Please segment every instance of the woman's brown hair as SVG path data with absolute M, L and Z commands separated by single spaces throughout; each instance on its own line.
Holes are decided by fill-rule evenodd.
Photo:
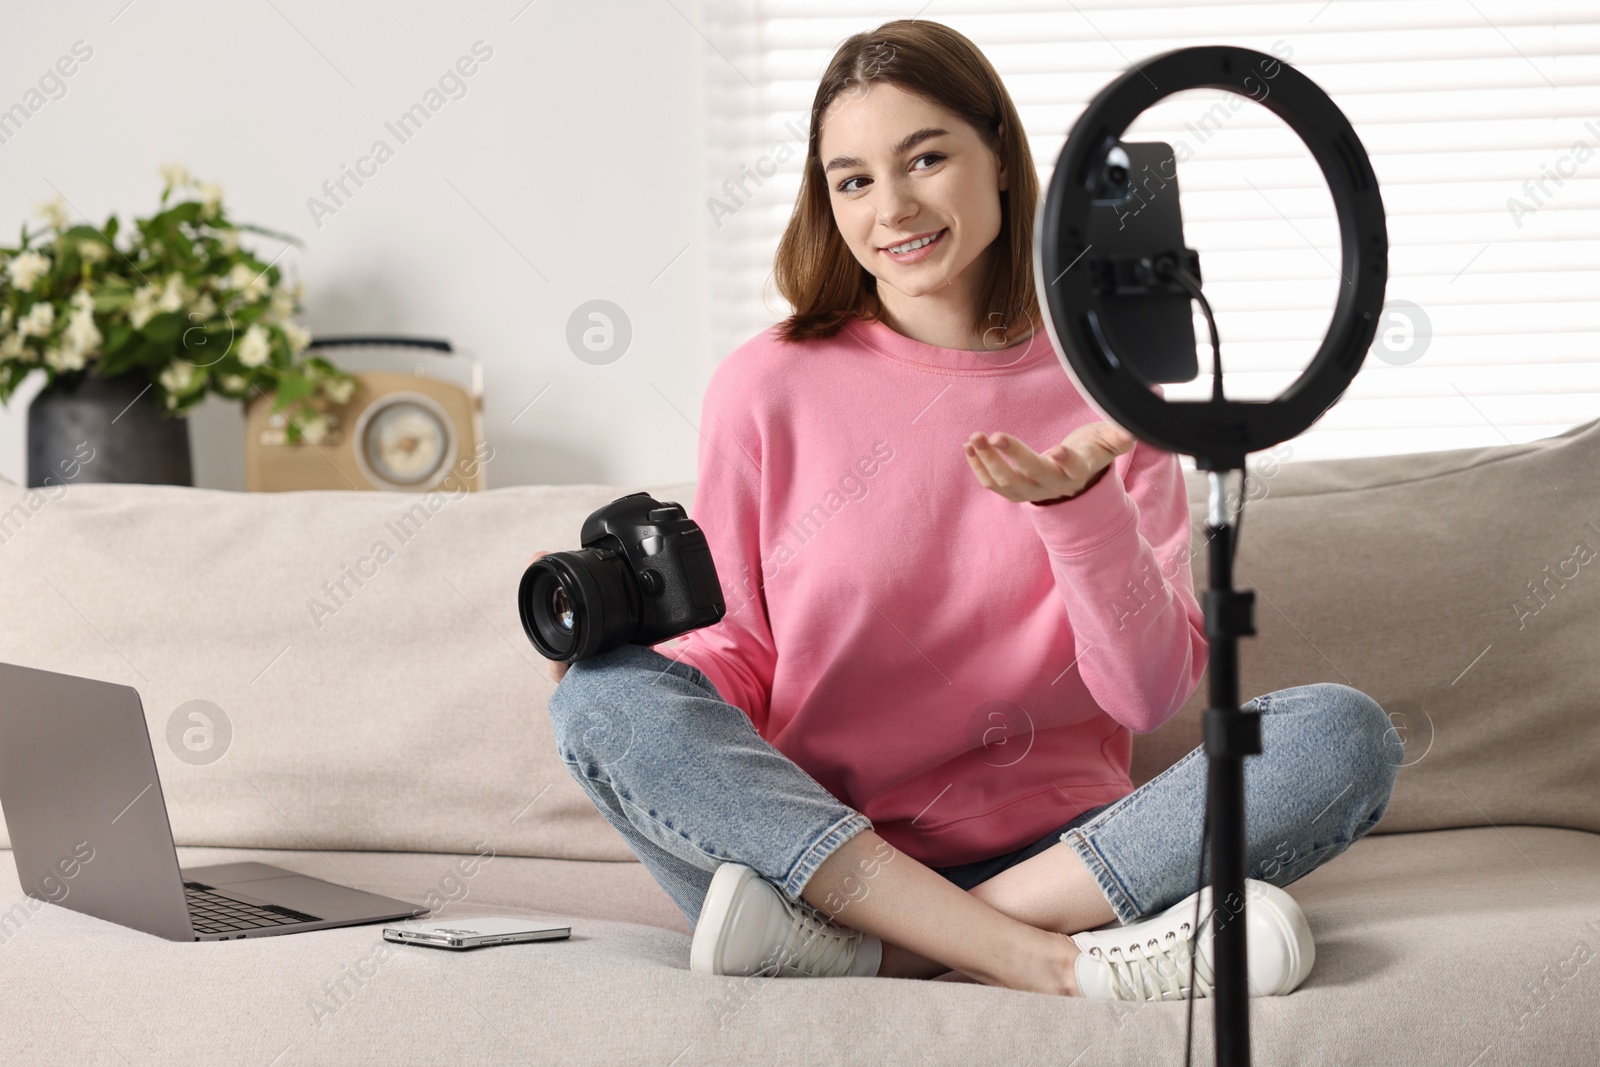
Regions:
M 1030 336 L 1041 324 L 1032 269 L 1033 218 L 1039 194 L 1038 178 L 1015 106 L 991 63 L 967 37 L 937 22 L 904 18 L 849 37 L 837 50 L 820 81 L 810 112 L 808 147 L 796 205 L 777 248 L 774 271 L 777 288 L 796 310 L 778 326 L 778 336 L 787 342 L 832 336 L 852 315 L 878 320 L 882 312 L 874 277 L 853 256 L 836 226 L 819 152 L 821 118 L 838 94 L 863 92 L 874 82 L 892 83 L 958 115 L 976 130 L 1007 169 L 1008 188 L 999 192 L 1002 213 L 993 266 L 981 287 L 974 330 L 994 342 L 988 347 L 1005 348 Z

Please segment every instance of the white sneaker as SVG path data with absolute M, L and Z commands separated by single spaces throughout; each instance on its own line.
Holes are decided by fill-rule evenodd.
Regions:
M 1214 969 L 1212 886 L 1200 890 L 1200 929 L 1198 957 L 1194 955 L 1196 940 L 1192 932 L 1197 894 L 1192 894 L 1152 918 L 1123 926 L 1109 926 L 1070 935 L 1082 951 L 1074 967 L 1080 994 L 1085 998 L 1147 1001 L 1183 999 L 1190 994 L 1191 963 L 1194 988 L 1201 997 L 1213 997 Z M 1249 997 L 1283 995 L 1295 990 L 1310 972 L 1315 959 L 1315 947 L 1305 916 L 1297 903 L 1283 889 L 1261 880 L 1245 879 L 1247 935 L 1247 985 Z
M 802 977 L 875 976 L 881 962 L 881 939 L 841 926 L 807 901 L 791 902 L 778 887 L 762 878 L 752 867 L 724 862 L 715 872 L 702 906 L 692 941 L 690 967 L 694 973 Z

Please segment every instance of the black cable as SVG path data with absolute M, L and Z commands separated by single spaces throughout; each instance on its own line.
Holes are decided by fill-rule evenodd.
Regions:
M 1192 299 L 1199 303 L 1208 323 L 1209 337 L 1213 353 L 1213 402 L 1220 402 L 1224 400 L 1222 385 L 1222 371 L 1219 336 L 1212 310 L 1200 286 L 1198 279 L 1183 267 L 1163 256 L 1155 264 L 1156 277 L 1174 280 L 1184 287 Z
M 1203 293 L 1198 279 L 1190 271 L 1163 255 L 1150 264 L 1155 278 L 1175 281 L 1183 287 L 1191 298 L 1199 303 L 1208 325 L 1209 339 L 1213 354 L 1213 403 L 1225 400 L 1222 385 L 1222 370 L 1219 333 L 1211 306 Z M 1230 551 L 1230 566 L 1236 559 L 1243 515 L 1248 476 L 1247 470 L 1241 470 L 1241 504 L 1234 518 L 1233 542 Z
M 1200 906 L 1200 893 L 1204 884 L 1204 860 L 1209 828 L 1209 805 L 1205 808 L 1200 849 L 1200 861 L 1198 865 L 1196 891 L 1195 917 L 1191 930 L 1194 942 L 1191 952 L 1190 979 L 1187 1012 L 1185 1054 L 1185 1067 L 1191 1066 L 1193 1015 L 1195 996 L 1195 974 L 1200 942 L 1199 924 Z
M 1154 272 L 1157 278 L 1176 280 L 1200 306 L 1207 321 L 1210 342 L 1213 354 L 1213 402 L 1224 401 L 1219 335 L 1213 312 L 1196 278 L 1189 271 L 1163 256 L 1154 263 Z M 1200 894 L 1204 886 L 1205 856 L 1209 833 L 1209 799 L 1204 807 L 1196 885 L 1195 917 L 1191 927 L 1192 944 L 1186 1026 L 1185 1067 L 1191 1065 L 1194 1002 L 1196 998 L 1195 976 L 1200 948 Z M 1241 530 L 1248 483 L 1248 468 L 1242 470 L 1239 509 L 1232 515 L 1233 539 L 1230 548 L 1230 567 L 1236 559 Z

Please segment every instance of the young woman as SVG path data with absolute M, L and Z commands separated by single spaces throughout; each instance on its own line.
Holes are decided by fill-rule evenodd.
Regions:
M 777 252 L 776 281 L 795 314 L 737 348 L 714 371 L 704 402 L 694 516 L 708 538 L 729 605 L 725 619 L 660 650 L 631 644 L 551 672 L 559 683 L 549 703 L 558 749 L 569 770 L 685 914 L 694 932 L 690 969 L 722 974 L 936 976 L 951 971 L 987 984 L 1066 995 L 1162 1000 L 1209 993 L 1212 931 L 1240 906 L 1194 894 L 1206 792 L 1206 754 L 1198 748 L 1137 790 L 1129 782 L 1131 734 L 1154 731 L 1188 700 L 1207 666 L 1204 620 L 1191 583 L 1189 510 L 1179 460 L 1094 417 L 1048 343 L 1033 286 L 1030 237 L 1039 184 L 1015 108 L 993 68 L 968 39 L 935 22 L 902 19 L 846 40 L 816 90 L 799 200 Z M 1318 682 L 1257 697 L 1264 752 L 1245 761 L 1251 993 L 1287 994 L 1309 973 L 1315 950 L 1303 914 L 1282 888 L 1341 853 L 1382 818 L 1402 753 L 1380 705 L 1350 686 Z

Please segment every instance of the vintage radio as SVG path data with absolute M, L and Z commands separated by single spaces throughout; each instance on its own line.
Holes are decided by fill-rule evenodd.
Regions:
M 246 489 L 256 491 L 354 488 L 423 493 L 440 487 L 480 490 L 486 487 L 482 426 L 482 364 L 442 340 L 387 336 L 318 338 L 308 348 L 387 349 L 375 365 L 395 364 L 394 348 L 407 350 L 408 369 L 358 369 L 346 353 L 335 361 L 356 378 L 357 386 L 346 403 L 328 408 L 326 434 L 318 443 L 288 440 L 286 420 L 268 395 L 257 395 L 246 408 Z

